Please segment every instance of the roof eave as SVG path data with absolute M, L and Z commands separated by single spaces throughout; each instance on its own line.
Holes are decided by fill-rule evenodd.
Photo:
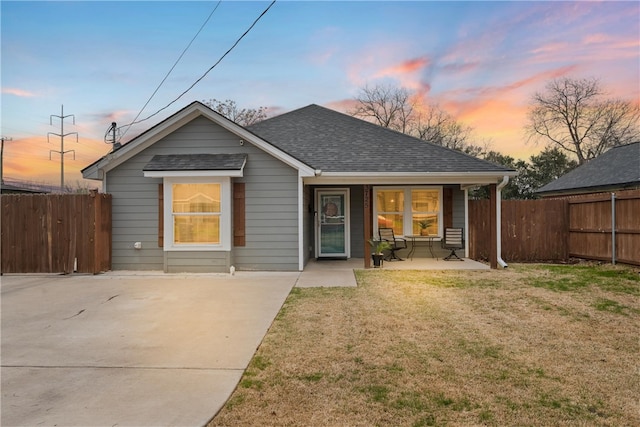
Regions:
M 90 179 L 103 179 L 104 173 L 118 166 L 163 138 L 199 116 L 204 116 L 225 129 L 275 157 L 293 168 L 298 170 L 301 176 L 314 176 L 314 169 L 270 144 L 241 126 L 217 113 L 200 103 L 196 101 L 162 122 L 148 130 L 119 149 L 108 154 L 96 162 L 82 170 L 83 178 Z
M 506 176 L 513 177 L 517 175 L 517 171 L 493 171 L 491 172 L 390 172 L 386 173 L 374 172 L 322 172 L 313 177 L 305 179 L 305 183 L 310 184 L 368 184 L 372 185 L 381 184 L 441 184 L 482 185 L 497 184 Z
M 542 197 L 558 197 L 574 195 L 578 195 L 624 190 L 640 188 L 640 181 L 635 181 L 635 182 L 597 186 L 574 188 L 568 188 L 552 190 L 538 190 L 534 193 Z

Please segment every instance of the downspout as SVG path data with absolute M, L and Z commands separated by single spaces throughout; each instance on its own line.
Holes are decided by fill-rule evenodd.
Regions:
M 504 269 L 508 267 L 507 263 L 502 259 L 501 252 L 501 227 L 501 190 L 506 186 L 509 181 L 509 176 L 505 175 L 501 183 L 497 185 L 496 190 L 496 220 L 497 224 L 496 228 L 497 250 L 497 262 L 500 267 Z

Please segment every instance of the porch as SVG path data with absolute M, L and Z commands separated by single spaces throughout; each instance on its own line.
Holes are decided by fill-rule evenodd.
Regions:
M 363 258 L 351 258 L 346 260 L 310 260 L 300 274 L 296 283 L 295 287 L 357 287 L 354 270 L 363 268 L 364 262 Z M 488 265 L 466 258 L 462 261 L 446 261 L 441 258 L 414 258 L 401 261 L 385 261 L 381 270 L 490 270 Z

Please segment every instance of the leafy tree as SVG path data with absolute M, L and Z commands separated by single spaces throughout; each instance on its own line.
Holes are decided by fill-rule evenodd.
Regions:
M 512 157 L 492 150 L 484 153 L 481 157 L 488 161 L 498 165 L 517 170 L 519 175 L 511 178 L 507 185 L 502 190 L 502 199 L 519 199 L 526 198 L 523 193 L 522 190 L 521 176 L 526 173 L 527 163 L 521 160 L 516 160 Z M 489 199 L 489 186 L 483 186 L 478 188 L 474 189 L 469 192 L 469 197 L 473 199 Z
M 536 141 L 542 140 L 556 145 L 567 152 L 575 154 L 580 165 L 601 154 L 612 146 L 635 142 L 640 136 L 640 106 L 620 99 L 605 98 L 605 93 L 597 79 L 574 79 L 565 77 L 553 80 L 547 84 L 544 92 L 535 93 L 532 98 L 528 116 L 527 130 L 529 134 L 529 139 Z
M 523 178 L 526 182 L 527 193 L 531 196 L 526 198 L 531 198 L 535 197 L 534 192 L 538 189 L 572 170 L 578 166 L 577 162 L 571 159 L 561 150 L 557 147 L 546 147 L 540 154 L 530 156 L 530 164 L 527 175 Z
M 267 118 L 266 107 L 260 107 L 256 109 L 239 108 L 234 100 L 230 100 L 220 101 L 216 99 L 211 99 L 208 101 L 203 101 L 204 104 L 225 117 L 242 126 L 247 126 L 261 121 Z
M 533 199 L 537 198 L 535 191 L 550 182 L 567 173 L 578 166 L 576 161 L 570 159 L 559 147 L 547 147 L 539 155 L 532 155 L 528 161 L 518 160 L 494 151 L 490 151 L 483 156 L 484 160 L 513 169 L 519 173 L 516 177 L 512 177 L 502 191 L 502 199 Z M 489 187 L 481 187 L 470 192 L 470 197 L 477 199 L 489 198 Z

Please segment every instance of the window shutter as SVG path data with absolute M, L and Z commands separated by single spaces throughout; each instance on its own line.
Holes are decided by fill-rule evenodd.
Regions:
M 245 183 L 237 182 L 233 184 L 233 228 L 234 246 L 246 246 L 245 231 Z
M 163 185 L 161 182 L 158 186 L 158 247 L 162 248 L 164 240 L 164 208 Z
M 443 224 L 445 228 L 449 227 L 453 227 L 453 189 L 444 187 L 443 190 Z

